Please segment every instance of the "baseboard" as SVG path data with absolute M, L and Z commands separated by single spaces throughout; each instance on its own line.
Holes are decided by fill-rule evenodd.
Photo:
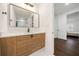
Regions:
M 57 38 L 53 38 L 56 39 L 66 40 L 67 39 Z
M 67 35 L 67 37 L 70 37 L 79 38 L 79 36 L 75 36 Z

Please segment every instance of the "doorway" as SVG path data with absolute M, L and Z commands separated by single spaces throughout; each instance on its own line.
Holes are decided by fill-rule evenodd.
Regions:
M 65 5 L 65 3 L 58 3 L 54 4 L 55 13 L 54 16 L 55 16 L 54 19 L 54 35 L 55 33 L 54 39 L 55 37 L 54 42 L 54 55 L 59 56 L 79 56 L 79 50 L 78 52 L 79 48 L 79 3 L 75 4 L 77 3 L 70 3 L 69 5 Z

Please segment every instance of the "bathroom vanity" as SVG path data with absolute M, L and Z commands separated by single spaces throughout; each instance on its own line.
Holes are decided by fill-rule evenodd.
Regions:
M 1 39 L 0 41 L 0 57 L 1 55 Z
M 25 56 L 29 55 L 34 52 L 44 47 L 45 45 L 45 33 L 36 33 L 36 34 L 22 35 L 18 36 L 4 37 L 0 38 L 0 43 L 1 41 L 0 47 L 1 45 L 0 49 L 0 52 L 2 56 Z
M 40 29 L 39 31 L 40 23 L 39 14 L 40 13 L 36 12 L 26 9 L 27 5 L 26 4 L 22 5 L 26 7 L 25 8 L 21 6 L 13 4 L 6 4 L 5 6 L 5 4 L 1 7 L 4 8 L 4 12 L 2 9 L 1 13 L 2 11 L 2 18 L 3 22 L 0 22 L 4 24 L 2 25 L 1 26 L 2 30 L 1 34 L 2 33 L 0 37 L 0 55 L 3 56 L 24 56 L 29 55 L 34 52 L 44 47 L 45 45 L 45 34 L 44 32 L 36 33 L 34 32 L 38 32 L 41 31 Z M 21 35 L 21 33 L 22 33 L 24 34 Z M 30 8 L 34 9 L 31 7 L 30 7 Z M 19 34 L 17 34 L 18 32 Z M 37 30 L 38 28 L 38 31 Z M 14 33 L 16 34 L 13 34 Z

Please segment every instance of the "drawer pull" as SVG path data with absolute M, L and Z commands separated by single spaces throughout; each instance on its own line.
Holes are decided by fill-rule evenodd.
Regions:
M 33 35 L 31 35 L 31 38 L 33 38 Z

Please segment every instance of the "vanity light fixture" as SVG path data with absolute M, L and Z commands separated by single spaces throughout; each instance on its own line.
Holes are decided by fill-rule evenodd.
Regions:
M 65 3 L 65 5 L 69 5 L 69 3 Z
M 31 6 L 29 7 L 33 7 L 35 6 L 29 3 L 25 3 L 25 4 Z

